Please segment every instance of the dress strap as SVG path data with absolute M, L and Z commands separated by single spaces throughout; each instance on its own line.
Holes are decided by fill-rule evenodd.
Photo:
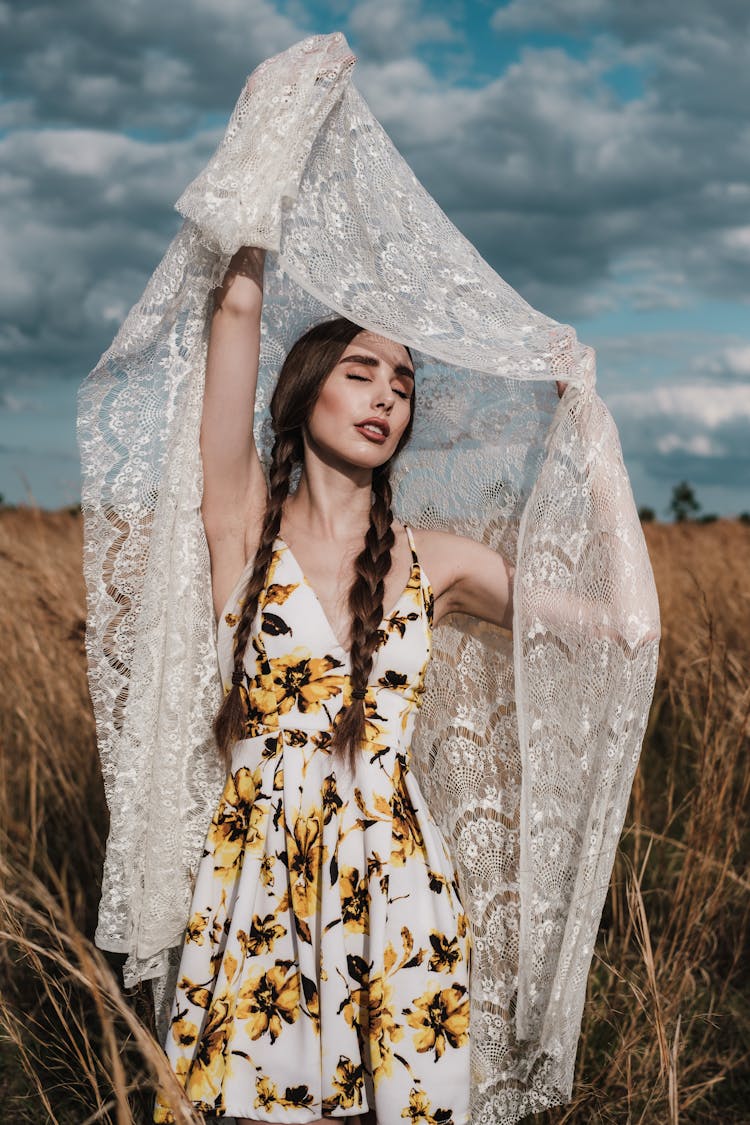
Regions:
M 412 572 L 416 567 L 418 570 L 423 604 L 430 627 L 432 626 L 432 622 L 434 610 L 434 597 L 431 585 L 428 577 L 425 573 L 417 553 L 412 530 L 409 525 L 404 524 L 412 554 Z

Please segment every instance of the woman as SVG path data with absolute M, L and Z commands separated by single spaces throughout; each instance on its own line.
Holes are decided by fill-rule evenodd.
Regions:
M 79 394 L 89 679 L 110 820 L 95 943 L 125 956 L 124 985 L 152 982 L 157 1027 L 193 1100 L 254 1121 L 356 1117 L 373 1104 L 381 1120 L 466 1121 L 466 1036 L 471 1030 L 471 1120 L 508 1124 L 569 1099 L 588 967 L 656 680 L 659 602 L 614 422 L 596 392 L 594 355 L 571 330 L 533 309 L 493 271 L 422 189 L 350 81 L 354 59 L 343 35 L 311 37 L 257 67 L 245 85 L 216 153 L 175 205 L 186 221 Z M 277 438 L 268 499 L 252 443 L 255 374 L 257 447 L 268 464 L 267 400 L 281 356 L 305 325 L 327 322 L 293 350 L 274 398 Z M 419 360 L 419 424 L 394 473 L 394 508 L 412 529 L 391 521 L 387 467 L 409 434 L 410 355 L 392 340 L 408 340 Z M 262 361 L 258 360 L 261 255 L 234 251 L 256 243 L 274 251 L 264 269 Z M 471 1029 L 463 1005 L 468 969 L 464 910 L 472 929 Z M 374 337 L 328 317 L 337 309 L 385 334 Z M 461 873 L 462 911 L 436 819 Z M 571 384 L 558 410 L 545 384 L 562 378 Z M 453 609 L 460 613 L 433 637 L 433 626 Z M 387 436 L 368 431 L 366 421 L 388 422 Z M 216 750 L 217 737 L 229 756 L 229 778 Z M 206 381 L 206 327 L 213 320 Z
M 409 439 L 416 401 L 414 368 L 407 348 L 341 319 L 321 323 L 295 344 L 282 369 L 271 406 L 276 438 L 268 488 L 252 437 L 262 301 L 263 251 L 246 247 L 235 255 L 214 302 L 201 431 L 204 488 L 202 511 L 209 546 L 225 698 L 214 729 L 229 766 L 227 785 L 210 827 L 196 882 L 167 1043 L 168 1053 L 189 1097 L 204 1111 L 236 1116 L 245 1125 L 259 1121 L 311 1122 L 375 1112 L 378 1123 L 414 1119 L 465 1125 L 469 1111 L 469 932 L 448 850 L 408 769 L 409 746 L 434 630 L 446 614 L 459 611 L 511 629 L 513 566 L 495 551 L 466 537 L 399 526 L 391 519 L 389 463 Z M 164 1102 L 158 1102 L 155 1122 L 175 1120 Z M 290 472 L 301 462 L 299 484 L 290 494 Z

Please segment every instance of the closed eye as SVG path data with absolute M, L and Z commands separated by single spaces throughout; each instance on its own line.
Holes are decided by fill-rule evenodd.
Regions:
M 371 381 L 367 376 L 351 373 L 347 373 L 347 378 L 362 381 Z M 411 396 L 408 392 L 404 392 L 394 388 L 396 394 L 403 399 L 409 400 Z

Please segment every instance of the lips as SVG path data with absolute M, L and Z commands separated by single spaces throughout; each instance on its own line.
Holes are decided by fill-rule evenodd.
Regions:
M 371 440 L 382 444 L 386 439 L 390 430 L 388 423 L 384 419 L 372 418 L 355 425 L 355 428 L 366 437 Z

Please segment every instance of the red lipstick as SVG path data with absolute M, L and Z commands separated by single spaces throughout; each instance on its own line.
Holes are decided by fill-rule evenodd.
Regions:
M 384 418 L 373 417 L 364 420 L 354 426 L 366 437 L 377 443 L 382 444 L 386 439 L 390 431 L 390 427 L 388 423 Z

